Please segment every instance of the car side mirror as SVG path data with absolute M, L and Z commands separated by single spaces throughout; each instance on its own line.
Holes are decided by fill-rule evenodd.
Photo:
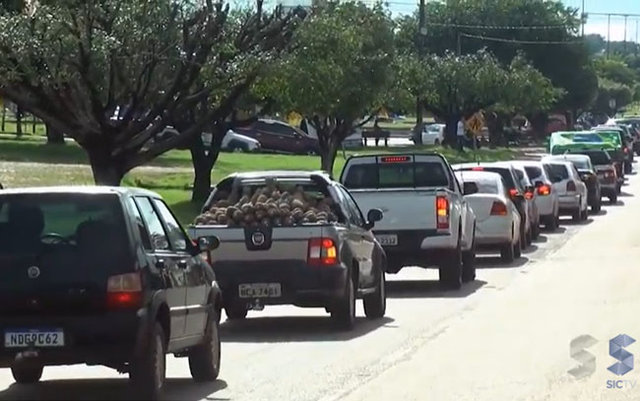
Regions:
M 383 212 L 379 209 L 370 209 L 367 214 L 367 221 L 365 225 L 365 229 L 370 229 L 374 227 L 375 223 L 382 220 L 383 218 Z
M 477 193 L 479 190 L 477 184 L 474 182 L 464 182 L 463 185 L 463 195 L 469 195 Z
M 198 247 L 201 253 L 202 252 L 206 252 L 214 250 L 218 248 L 220 244 L 220 241 L 218 237 L 214 236 L 210 236 L 208 237 L 199 237 L 197 241 Z

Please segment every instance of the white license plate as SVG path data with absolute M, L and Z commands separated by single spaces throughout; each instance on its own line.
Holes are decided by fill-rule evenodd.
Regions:
M 64 346 L 64 334 L 62 329 L 40 330 L 35 329 L 33 330 L 9 330 L 4 332 L 5 348 L 38 347 L 60 347 Z
M 391 234 L 387 235 L 377 235 L 376 238 L 380 244 L 380 245 L 385 246 L 396 246 L 398 243 L 398 239 L 396 234 Z
M 239 298 L 272 298 L 281 296 L 281 283 L 254 283 L 252 284 L 239 284 Z

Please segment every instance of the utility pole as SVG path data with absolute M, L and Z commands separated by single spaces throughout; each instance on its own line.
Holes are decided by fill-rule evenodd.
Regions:
M 581 36 L 584 37 L 584 30 L 586 14 L 585 13 L 585 0 L 582 0 L 582 6 L 581 25 Z
M 625 15 L 624 20 L 624 51 L 626 54 L 627 46 L 627 21 L 628 17 L 629 16 Z
M 639 22 L 637 18 L 636 21 L 636 37 L 634 47 L 634 53 L 637 58 L 638 49 L 639 44 L 640 45 L 638 42 L 638 32 Z
M 418 54 L 421 59 L 425 56 L 426 50 L 426 36 L 427 32 L 426 23 L 426 0 L 420 0 L 419 9 L 419 23 L 418 32 L 416 40 Z M 422 99 L 418 96 L 416 99 L 416 126 L 415 139 L 418 144 L 422 144 L 423 111 Z
M 608 21 L 607 46 L 607 58 L 609 58 L 610 54 L 610 45 L 611 41 L 610 36 L 611 15 L 610 13 L 608 16 Z

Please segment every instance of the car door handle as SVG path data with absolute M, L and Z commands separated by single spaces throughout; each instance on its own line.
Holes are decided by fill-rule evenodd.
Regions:
M 187 260 L 179 260 L 177 264 L 179 268 L 186 269 L 188 265 Z
M 166 268 L 165 260 L 163 259 L 158 259 L 155 264 L 155 265 L 158 269 L 162 269 Z

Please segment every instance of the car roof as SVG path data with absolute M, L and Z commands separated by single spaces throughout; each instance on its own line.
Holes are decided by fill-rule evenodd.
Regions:
M 467 177 L 483 180 L 493 180 L 498 181 L 502 180 L 502 176 L 497 173 L 489 171 L 457 171 L 453 173 L 455 173 L 457 177 L 459 177 L 464 180 Z
M 560 158 L 556 158 L 553 156 L 559 156 L 557 155 L 552 155 L 550 156 L 545 156 L 541 161 L 542 163 L 549 164 L 558 164 L 569 165 L 573 165 L 571 161 L 564 159 Z
M 287 178 L 309 178 L 312 176 L 321 176 L 327 180 L 331 181 L 331 179 L 327 173 L 323 171 L 314 171 L 292 170 L 267 170 L 263 171 L 243 172 L 230 175 L 242 179 L 256 179 L 272 177 Z
M 540 166 L 542 162 L 539 160 L 515 160 L 510 162 L 511 163 L 515 165 L 522 166 L 533 166 L 540 167 Z
M 551 158 L 560 160 L 564 159 L 565 160 L 590 160 L 590 157 L 586 155 L 582 154 L 570 153 L 565 153 L 567 154 L 557 155 L 553 155 L 549 157 Z
M 140 188 L 132 187 L 97 186 L 92 186 L 53 186 L 33 187 L 11 188 L 0 190 L 0 195 L 29 194 L 111 194 L 124 195 L 147 196 L 157 198 L 161 198 L 161 196 L 155 192 Z

